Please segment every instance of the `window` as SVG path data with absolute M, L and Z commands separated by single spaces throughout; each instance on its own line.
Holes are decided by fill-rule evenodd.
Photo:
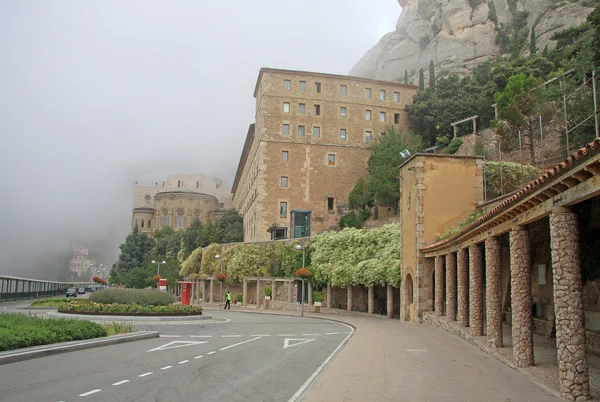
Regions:
M 319 82 L 315 82 L 315 91 L 316 93 L 320 93 L 321 91 L 321 83 Z
M 185 212 L 183 208 L 179 208 L 177 211 L 177 226 L 178 228 L 182 228 L 184 227 L 185 217 L 184 218 Z
M 299 105 L 299 114 L 305 114 L 305 104 L 301 103 Z
M 320 110 L 320 105 L 314 105 L 314 113 L 312 113 L 316 116 L 319 116 L 320 114 L 321 108 Z
M 284 106 L 283 109 L 284 113 L 289 113 L 290 111 L 290 103 L 286 102 L 285 102 L 283 106 Z
M 399 92 L 394 92 L 394 102 L 399 102 Z
M 288 135 L 289 133 L 289 124 L 283 124 L 283 129 L 282 131 L 283 135 Z
M 141 222 L 141 228 L 144 228 L 144 219 L 142 219 Z
M 288 177 L 282 176 L 281 179 L 281 187 L 287 187 L 288 185 Z
M 399 124 L 400 115 L 399 113 L 395 113 L 394 116 L 394 124 Z
M 386 96 L 386 91 L 384 90 L 380 90 L 380 100 L 384 101 Z
M 333 154 L 328 154 L 328 165 L 333 166 L 335 165 L 335 155 Z
M 151 229 L 152 227 L 152 220 L 148 220 L 148 228 Z
M 366 143 L 370 143 L 371 141 L 371 137 L 372 133 L 370 131 L 366 131 L 365 134 L 365 141 Z
M 316 137 L 320 137 L 320 127 L 313 127 L 313 136 Z
M 346 140 L 346 129 L 340 129 L 340 139 L 345 140 Z
M 299 85 L 300 87 L 300 91 L 305 91 L 306 89 L 306 81 L 300 81 Z
M 328 212 L 334 212 L 335 201 L 335 197 L 327 197 L 327 208 Z
M 371 98 L 371 88 L 366 88 L 365 92 L 366 98 Z
M 370 110 L 366 110 L 365 119 L 368 121 L 372 120 L 371 119 L 371 112 Z
M 288 151 L 282 151 L 282 161 L 288 161 Z
M 284 218 L 287 217 L 287 202 L 280 202 L 280 217 Z
M 305 126 L 298 126 L 298 136 L 303 136 L 301 137 L 305 136 Z
M 291 81 L 289 80 L 284 80 L 284 89 L 286 90 L 290 90 L 291 88 Z
M 347 112 L 347 108 L 345 107 L 341 107 L 340 110 L 340 116 L 342 117 L 346 117 Z
M 385 122 L 386 120 L 386 113 L 384 112 L 380 112 L 380 122 Z
M 341 85 L 340 87 L 340 91 L 342 96 L 346 96 L 347 94 L 347 86 L 345 85 Z
M 168 226 L 169 224 L 168 211 L 167 209 L 163 209 L 162 211 L 162 215 L 161 222 L 162 226 Z

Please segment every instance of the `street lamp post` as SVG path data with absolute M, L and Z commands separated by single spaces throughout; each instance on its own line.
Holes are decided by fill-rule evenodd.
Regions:
M 163 265 L 166 264 L 166 261 L 158 262 L 154 260 L 152 260 L 152 264 L 157 264 L 157 274 L 160 275 L 160 265 L 163 264 Z
M 220 285 L 220 289 L 219 306 L 220 310 L 222 307 L 222 300 L 223 296 L 222 291 L 222 282 L 223 281 L 219 280 Z M 220 273 L 224 272 L 223 271 L 222 262 L 221 256 L 217 254 L 216 256 L 214 257 L 220 261 Z
M 302 284 L 302 291 L 301 310 L 301 316 L 303 316 L 304 312 L 305 293 L 304 278 L 301 278 Z M 304 269 L 305 261 L 305 250 L 303 246 L 301 245 L 297 245 L 296 244 L 295 249 L 299 250 L 302 249 L 302 266 Z

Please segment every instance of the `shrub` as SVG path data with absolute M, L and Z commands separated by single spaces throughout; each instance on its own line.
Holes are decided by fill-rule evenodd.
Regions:
M 107 332 L 103 327 L 96 323 L 82 320 L 77 320 L 57 318 L 42 318 L 34 316 L 30 316 L 14 313 L 0 313 L 0 351 L 10 350 L 20 348 L 43 345 L 54 343 L 88 339 L 106 336 Z
M 270 287 L 266 287 L 265 289 L 264 287 L 264 292 L 265 296 L 271 297 L 272 295 L 272 288 Z
M 62 305 L 68 302 L 72 299 L 65 297 L 56 297 L 54 298 L 49 298 L 38 300 L 35 301 L 31 303 L 31 306 L 40 306 L 57 307 Z
M 108 335 L 122 334 L 126 333 L 130 333 L 135 331 L 135 327 L 131 323 L 123 322 L 111 322 L 113 323 L 103 325 L 104 329 L 107 331 Z
M 359 213 L 351 212 L 343 216 L 339 221 L 338 226 L 343 229 L 344 228 L 355 228 L 359 229 L 363 227 L 365 222 L 369 216 L 369 211 L 360 211 Z
M 103 289 L 103 290 L 90 294 L 89 300 L 97 303 L 112 304 L 126 304 L 135 303 L 140 305 L 159 306 L 169 305 L 175 302 L 175 297 L 171 294 L 152 289 Z
M 474 147 L 474 155 L 477 156 L 485 156 L 486 152 L 484 144 L 481 140 L 477 140 Z
M 236 299 L 238 303 L 242 303 L 243 301 L 243 294 L 236 294 Z
M 505 194 L 523 187 L 539 176 L 540 170 L 533 166 L 529 165 L 524 165 L 512 162 L 490 162 L 486 162 L 485 167 L 485 176 L 487 191 L 487 195 L 488 199 L 498 196 L 504 193 Z
M 444 151 L 445 154 L 455 154 L 463 143 L 463 141 L 459 138 L 453 138 L 449 143 L 447 147 Z
M 318 291 L 313 291 L 312 298 L 314 303 L 315 302 L 322 302 L 323 300 L 322 292 Z
M 142 305 L 134 303 L 126 304 L 119 304 L 89 303 L 81 303 L 77 301 L 71 301 L 58 311 L 66 312 L 95 313 L 135 313 L 149 315 L 153 315 L 187 313 L 201 314 L 203 309 L 199 306 L 183 305 L 174 304 L 166 305 Z

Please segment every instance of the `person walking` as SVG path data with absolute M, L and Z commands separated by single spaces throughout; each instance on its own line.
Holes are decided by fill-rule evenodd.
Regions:
M 226 303 L 224 309 L 230 309 L 231 306 L 231 302 L 232 298 L 231 294 L 227 289 L 226 294 Z

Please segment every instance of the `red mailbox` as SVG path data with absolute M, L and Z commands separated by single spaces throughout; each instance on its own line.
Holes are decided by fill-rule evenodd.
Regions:
M 183 282 L 182 285 L 182 298 L 181 296 L 182 305 L 190 305 L 191 291 L 191 283 L 187 283 Z

